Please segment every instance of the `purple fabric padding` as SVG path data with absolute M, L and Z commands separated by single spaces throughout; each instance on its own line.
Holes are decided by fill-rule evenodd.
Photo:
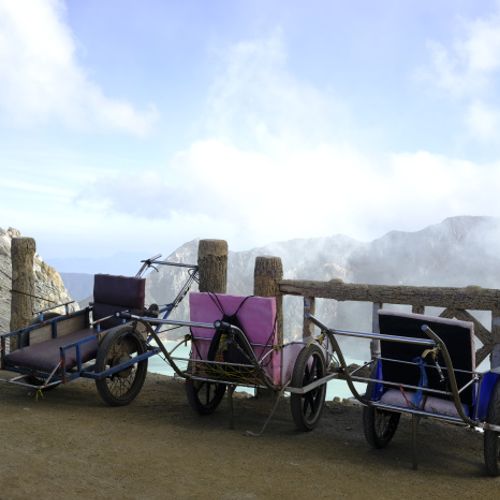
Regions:
M 94 289 L 93 320 L 96 321 L 105 317 L 113 315 L 124 310 L 128 310 L 134 314 L 142 314 L 144 310 L 145 294 L 145 278 L 138 278 L 101 274 L 94 275 Z M 121 318 L 111 318 L 100 323 L 100 329 L 106 329 L 111 328 L 122 323 Z
M 249 297 L 218 294 L 216 299 L 213 294 L 192 292 L 189 296 L 191 321 L 212 323 L 223 318 L 223 314 L 218 305 L 218 301 L 227 315 L 233 315 L 238 309 L 243 300 L 246 300 L 238 312 L 238 319 L 242 327 L 254 349 L 257 359 L 260 359 L 268 353 L 276 342 L 276 302 L 274 297 Z M 215 329 L 191 328 L 196 348 L 192 348 L 191 357 L 195 359 L 207 359 L 209 346 L 215 332 Z M 276 351 L 270 354 L 270 362 L 266 364 L 266 371 L 276 385 L 281 384 L 281 353 Z M 292 349 L 287 357 L 293 356 Z M 263 343 L 264 347 L 254 345 Z
M 281 384 L 283 385 L 289 382 L 292 376 L 297 357 L 302 349 L 304 348 L 304 343 L 292 343 L 284 345 L 282 352 L 283 354 L 281 376 Z M 279 353 L 275 356 L 279 358 Z
M 431 396 L 427 396 L 423 409 L 425 411 L 436 414 L 450 416 L 459 418 L 459 415 L 453 402 L 448 400 Z M 400 390 L 390 389 L 384 393 L 380 400 L 383 403 L 404 408 L 412 408 L 408 404 L 407 400 L 411 402 L 415 393 L 412 391 L 405 391 L 407 401 Z M 465 405 L 461 405 L 466 415 L 468 415 L 468 407 Z
M 124 309 L 130 308 L 135 309 L 143 309 L 145 298 L 145 278 L 139 278 L 101 274 L 94 275 L 94 302 L 104 304 L 119 306 L 123 306 Z
M 16 350 L 5 356 L 5 360 L 6 366 L 16 366 L 48 372 L 53 370 L 60 360 L 60 347 L 68 345 L 88 337 L 93 337 L 93 340 L 84 343 L 80 346 L 80 350 L 82 362 L 88 361 L 96 356 L 98 345 L 96 333 L 94 329 L 84 329 L 70 334 Z M 66 370 L 73 368 L 76 364 L 76 348 L 71 348 L 65 351 L 65 366 Z

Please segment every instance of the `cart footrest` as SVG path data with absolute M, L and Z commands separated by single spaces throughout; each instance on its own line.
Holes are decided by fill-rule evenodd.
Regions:
M 460 417 L 453 402 L 448 400 L 431 396 L 426 396 L 424 405 L 421 410 L 439 415 L 443 415 L 460 418 Z M 403 408 L 413 408 L 411 402 L 415 393 L 412 391 L 405 391 L 405 396 L 400 390 L 390 389 L 383 394 L 380 400 L 381 403 L 396 406 Z M 468 417 L 469 414 L 469 409 L 467 405 L 462 405 L 464 412 Z

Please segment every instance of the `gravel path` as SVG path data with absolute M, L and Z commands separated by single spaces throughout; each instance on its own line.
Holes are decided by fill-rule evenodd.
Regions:
M 385 450 L 371 450 L 365 442 L 361 427 L 361 408 L 344 404 L 329 404 L 317 429 L 310 433 L 299 433 L 294 430 L 287 401 L 283 402 L 264 436 L 255 439 L 244 435 L 246 429 L 257 430 L 265 420 L 271 401 L 238 398 L 235 402 L 235 429 L 230 431 L 226 402 L 210 417 L 198 417 L 188 407 L 181 382 L 162 376 L 149 374 L 145 386 L 138 398 L 129 407 L 109 408 L 102 403 L 92 382 L 83 380 L 59 387 L 38 401 L 21 388 L 3 384 L 0 388 L 0 434 L 1 446 L 0 499 L 51 499 L 55 498 L 110 499 L 148 499 L 191 498 L 195 499 L 328 498 L 467 498 L 500 499 L 500 480 L 485 477 L 482 459 L 482 436 L 451 426 L 429 421 L 422 422 L 419 432 L 420 467 L 418 471 L 411 470 L 409 420 L 404 418 L 391 445 Z

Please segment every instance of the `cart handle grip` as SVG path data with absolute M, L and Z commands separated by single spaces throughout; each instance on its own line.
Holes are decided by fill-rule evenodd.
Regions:
M 156 260 L 161 257 L 161 254 L 157 254 L 147 259 L 143 260 L 140 261 L 143 263 L 151 263 L 151 262 Z

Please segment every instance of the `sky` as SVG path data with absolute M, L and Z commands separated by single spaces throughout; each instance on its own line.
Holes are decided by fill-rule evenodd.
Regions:
M 456 215 L 500 215 L 500 2 L 492 0 L 350 0 L 197 0 L 0 0 L 0 228 L 15 227 L 36 239 L 38 251 L 47 260 L 88 258 L 100 260 L 121 252 L 148 255 L 167 253 L 195 238 L 223 238 L 232 250 L 242 250 L 279 240 L 344 234 L 367 241 L 394 229 L 412 231 Z

